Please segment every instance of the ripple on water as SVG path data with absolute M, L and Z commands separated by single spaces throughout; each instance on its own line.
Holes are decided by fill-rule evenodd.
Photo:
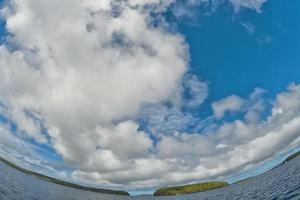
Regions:
M 206 192 L 178 196 L 166 197 L 153 197 L 149 196 L 133 197 L 120 196 L 96 193 L 70 188 L 63 186 L 54 184 L 25 174 L 0 162 L 0 200 L 157 200 L 155 199 L 164 200 L 251 200 L 255 199 L 260 200 L 300 200 L 300 157 L 299 157 L 285 164 L 280 166 L 275 169 L 264 174 L 237 184 L 230 185 L 228 187 Z

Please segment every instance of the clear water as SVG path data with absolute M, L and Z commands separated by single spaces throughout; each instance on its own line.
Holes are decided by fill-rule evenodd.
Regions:
M 290 162 L 262 175 L 245 181 L 240 183 L 234 184 L 228 187 L 206 192 L 179 196 L 165 197 L 140 196 L 134 197 L 130 197 L 114 195 L 101 194 L 74 189 L 58 185 L 33 177 L 18 171 L 0 162 L 0 200 L 120 200 L 154 200 L 158 199 L 191 200 L 233 200 L 244 199 L 251 200 L 256 199 L 269 200 L 277 200 L 281 199 L 288 200 L 300 200 L 300 156 Z

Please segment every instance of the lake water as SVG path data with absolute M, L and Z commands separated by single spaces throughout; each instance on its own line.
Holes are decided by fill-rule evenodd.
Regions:
M 244 199 L 251 200 L 255 199 L 270 200 L 277 200 L 281 199 L 288 200 L 300 200 L 300 157 L 297 158 L 267 173 L 245 181 L 240 183 L 234 184 L 228 187 L 206 192 L 179 196 L 163 197 L 142 196 L 132 197 L 94 193 L 70 188 L 54 184 L 23 173 L 0 162 L 0 200 L 154 200 L 158 199 L 165 200 L 216 200 L 233 200 Z

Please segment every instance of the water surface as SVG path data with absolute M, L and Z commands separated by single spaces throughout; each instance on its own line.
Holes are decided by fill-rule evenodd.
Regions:
M 238 200 L 242 199 L 249 200 L 257 199 L 266 200 L 300 200 L 300 155 L 298 157 L 289 162 L 274 169 L 264 174 L 227 187 L 211 191 L 180 196 L 162 197 L 142 196 L 132 197 L 104 194 L 91 192 L 70 188 L 52 183 L 23 173 L 0 162 L 0 200 L 154 200 L 159 199 L 163 200 L 167 199 L 182 200 Z

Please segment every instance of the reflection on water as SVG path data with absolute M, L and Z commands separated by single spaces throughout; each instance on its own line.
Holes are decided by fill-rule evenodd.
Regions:
M 168 199 L 181 200 L 212 200 L 216 199 L 223 200 L 229 200 L 248 199 L 246 200 L 261 199 L 263 200 L 268 199 L 283 199 L 300 200 L 300 157 L 298 156 L 297 158 L 269 172 L 262 175 L 228 187 L 206 192 L 180 196 L 164 197 L 153 197 L 149 196 L 131 197 L 112 195 L 95 193 L 69 188 L 51 183 L 28 175 L 18 171 L 0 162 L 0 200 L 118 200 L 120 199 L 125 200 L 129 199 L 134 200 Z

